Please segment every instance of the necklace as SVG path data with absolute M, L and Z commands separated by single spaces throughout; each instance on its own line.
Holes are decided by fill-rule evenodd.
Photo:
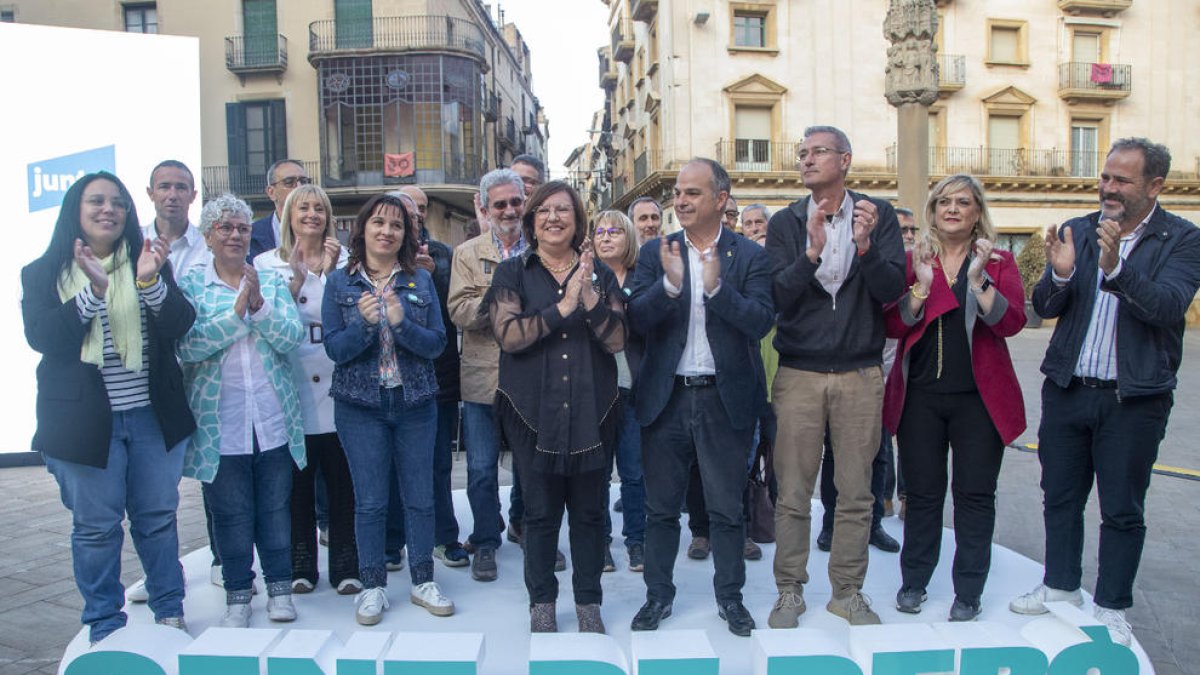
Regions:
M 578 256 L 573 252 L 570 260 L 562 266 L 552 266 L 546 257 L 542 256 L 542 263 L 546 270 L 552 274 L 559 274 L 568 271 L 575 265 L 578 260 Z

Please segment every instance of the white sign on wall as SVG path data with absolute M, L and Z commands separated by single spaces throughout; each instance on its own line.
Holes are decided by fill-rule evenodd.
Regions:
M 0 91 L 4 92 L 6 104 L 0 107 L 0 127 L 6 139 L 0 157 L 0 219 L 11 231 L 5 242 L 10 268 L 0 275 L 0 326 L 0 349 L 5 355 L 3 376 L 9 393 L 0 407 L 1 453 L 28 451 L 35 428 L 35 368 L 40 358 L 24 341 L 20 311 L 20 268 L 44 253 L 64 194 L 77 177 L 100 168 L 116 173 L 134 196 L 140 221 L 145 224 L 155 217 L 146 192 L 151 169 L 162 159 L 182 160 L 199 178 L 201 171 L 199 44 L 195 38 L 0 23 Z M 200 207 L 193 204 L 193 223 Z

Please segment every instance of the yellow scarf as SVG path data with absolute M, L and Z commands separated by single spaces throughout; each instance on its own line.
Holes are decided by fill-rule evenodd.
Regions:
M 114 348 L 125 368 L 133 372 L 141 372 L 143 365 L 140 301 L 133 279 L 127 269 L 128 255 L 126 247 L 119 242 L 114 253 L 100 260 L 109 279 L 109 283 L 104 300 Z M 82 344 L 80 360 L 103 368 L 104 362 L 104 339 L 102 323 L 98 321 L 92 321 Z M 73 263 L 58 283 L 59 298 L 64 302 L 74 298 L 90 281 L 77 263 Z

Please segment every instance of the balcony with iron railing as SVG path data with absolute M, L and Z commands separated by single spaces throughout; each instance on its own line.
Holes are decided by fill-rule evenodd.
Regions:
M 613 57 L 616 61 L 623 62 L 627 64 L 631 62 L 634 53 L 635 45 L 634 35 L 631 21 L 626 18 L 620 18 L 612 29 L 612 42 L 611 46 Z
M 225 37 L 225 62 L 227 69 L 241 78 L 253 74 L 272 74 L 280 77 L 286 70 L 288 65 L 287 40 L 283 34 L 268 34 L 266 35 L 238 35 Z
M 509 150 L 516 151 L 519 149 L 516 121 L 511 116 L 506 119 L 506 122 L 502 128 L 497 130 L 497 139 L 502 146 L 506 146 Z
M 636 185 L 640 183 L 655 172 L 667 168 L 667 166 L 664 160 L 665 154 L 660 150 L 646 150 L 636 157 L 634 161 L 633 184 Z
M 608 46 L 598 49 L 599 73 L 599 87 L 607 91 L 612 91 L 616 87 L 618 79 L 618 74 L 615 62 L 610 58 L 611 50 Z
M 484 173 L 482 157 L 449 148 L 442 151 L 414 152 L 413 172 L 407 176 L 389 176 L 384 172 L 384 155 L 359 156 L 357 162 L 348 156 L 325 159 L 328 164 L 322 175 L 322 186 L 331 193 L 360 193 L 395 186 L 415 184 L 424 185 L 450 184 L 465 185 L 476 185 Z
M 267 184 L 266 167 L 257 168 L 241 165 L 202 166 L 202 199 L 206 201 L 224 193 L 232 193 L 244 199 L 266 199 L 265 192 Z M 302 161 L 306 174 L 317 181 L 318 175 L 318 161 Z
M 347 53 L 386 53 L 444 51 L 462 53 L 485 63 L 487 48 L 482 30 L 471 21 L 447 16 L 419 15 L 415 16 L 377 17 L 367 21 L 318 20 L 309 24 L 309 62 L 325 57 L 343 56 Z
M 774 142 L 763 139 L 736 139 L 731 141 L 719 141 L 716 145 L 717 161 L 728 170 L 732 172 L 766 172 L 797 171 L 796 155 L 800 142 Z
M 496 93 L 485 89 L 481 94 L 482 99 L 481 104 L 482 113 L 485 121 L 494 122 L 499 118 L 500 108 L 500 98 Z
M 1059 63 L 1059 96 L 1069 103 L 1084 102 L 1102 102 L 1108 104 L 1131 96 L 1132 80 L 1131 66 L 1126 64 L 1112 64 L 1081 62 Z
M 960 90 L 965 86 L 966 78 L 966 64 L 964 55 L 938 54 L 939 76 L 938 84 L 940 93 L 950 93 Z
M 1061 11 L 1071 14 L 1098 13 L 1106 17 L 1110 17 L 1131 7 L 1133 0 L 1058 0 L 1057 4 Z
M 631 14 L 634 21 L 649 22 L 653 20 L 656 15 L 658 10 L 659 0 L 632 0 Z
M 943 176 L 958 173 L 965 173 L 983 176 L 1018 177 L 1097 177 L 1105 157 L 1104 152 L 1051 149 L 966 147 L 929 147 L 929 172 L 931 176 Z M 897 168 L 896 145 L 887 148 L 887 167 L 889 172 L 895 172 Z

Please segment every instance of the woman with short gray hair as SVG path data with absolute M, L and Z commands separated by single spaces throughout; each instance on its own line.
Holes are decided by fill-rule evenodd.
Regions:
M 221 555 L 227 610 L 219 625 L 226 627 L 249 627 L 254 574 L 251 567 L 256 546 L 268 590 L 267 614 L 272 621 L 294 621 L 297 614 L 292 599 L 290 520 L 289 503 L 293 466 L 305 467 L 305 448 L 299 401 L 287 355 L 302 342 L 303 328 L 287 285 L 278 274 L 260 276 L 245 260 L 251 236 L 251 212 L 245 201 L 223 194 L 203 207 L 199 226 L 213 255 L 208 265 L 192 269 L 180 279 L 180 289 L 196 309 L 197 317 L 190 331 L 180 340 L 178 350 L 184 371 L 184 387 L 198 426 L 186 453 L 183 474 L 201 481 L 213 515 L 213 536 Z

